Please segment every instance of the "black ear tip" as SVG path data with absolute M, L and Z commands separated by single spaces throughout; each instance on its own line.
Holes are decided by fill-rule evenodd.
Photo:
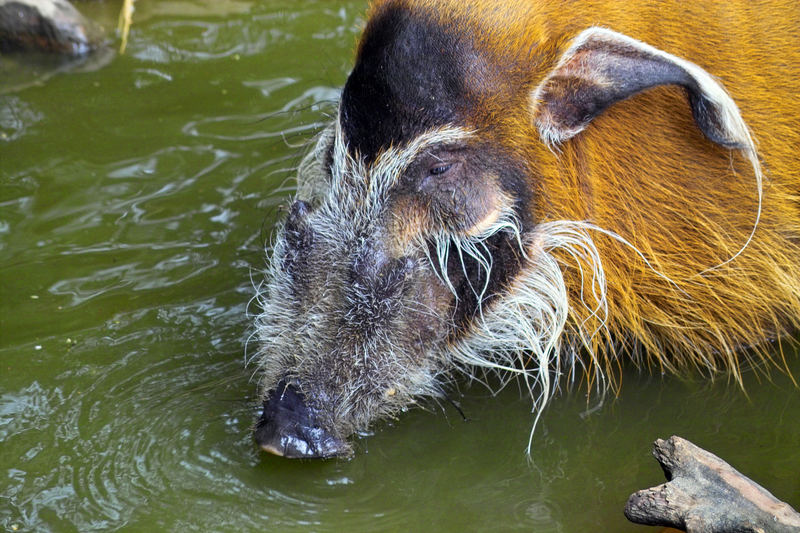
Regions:
M 720 123 L 720 119 L 717 115 L 702 114 L 695 112 L 693 107 L 693 115 L 696 125 L 702 132 L 707 139 L 725 148 L 733 150 L 743 150 L 747 149 L 748 145 L 740 140 L 730 136 L 729 132 L 722 127 Z
M 692 114 L 697 126 L 709 140 L 725 148 L 733 150 L 747 150 L 750 146 L 746 141 L 732 136 L 730 130 L 726 128 L 722 109 L 703 94 L 697 86 L 687 86 Z

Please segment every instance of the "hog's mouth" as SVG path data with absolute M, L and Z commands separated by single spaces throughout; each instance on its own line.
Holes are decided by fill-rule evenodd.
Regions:
M 256 425 L 254 434 L 256 442 L 263 451 L 287 458 L 327 458 L 352 455 L 352 448 L 347 441 L 336 437 L 321 425 L 314 410 L 307 406 L 304 396 L 293 386 L 282 380 L 264 401 L 262 414 Z

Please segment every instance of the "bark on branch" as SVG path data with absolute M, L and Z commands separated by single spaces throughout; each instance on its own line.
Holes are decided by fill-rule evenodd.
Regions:
M 668 482 L 655 487 L 639 491 L 630 496 L 625 509 L 625 515 L 632 522 L 648 525 L 659 525 L 682 529 L 690 533 L 800 533 L 800 514 L 787 504 L 778 500 L 762 487 L 740 473 L 718 457 L 677 436 L 673 436 L 666 440 L 657 440 L 654 444 L 653 454 L 662 467 Z

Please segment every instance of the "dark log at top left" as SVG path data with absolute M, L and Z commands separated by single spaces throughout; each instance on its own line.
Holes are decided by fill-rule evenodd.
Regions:
M 80 13 L 66 0 L 0 0 L 0 53 L 33 51 L 59 54 L 73 56 L 84 55 L 99 47 L 103 41 L 103 32 L 99 27 Z

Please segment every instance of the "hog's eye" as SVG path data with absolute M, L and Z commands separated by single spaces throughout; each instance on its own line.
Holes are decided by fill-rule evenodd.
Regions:
M 429 169 L 429 175 L 436 176 L 442 175 L 449 171 L 452 167 L 454 163 L 448 163 L 444 164 L 441 164 L 434 166 Z

